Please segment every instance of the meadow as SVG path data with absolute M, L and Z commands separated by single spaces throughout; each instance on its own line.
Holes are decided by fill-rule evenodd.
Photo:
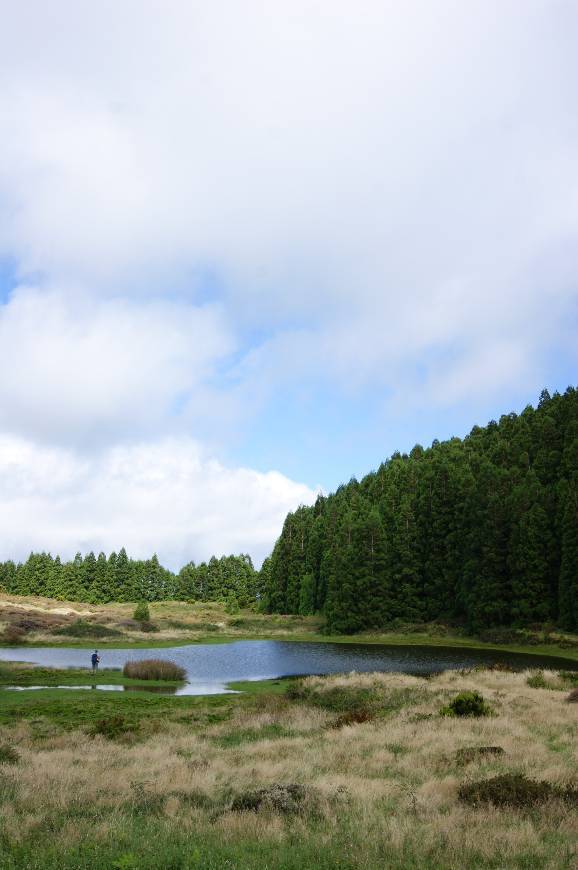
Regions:
M 273 868 L 563 868 L 576 867 L 578 842 L 576 722 L 577 706 L 566 700 L 577 675 L 475 669 L 425 678 L 389 674 L 349 675 L 240 685 L 242 695 L 171 698 L 147 693 L 68 692 L 54 689 L 41 692 L 3 693 L 0 711 L 0 867 L 17 868 Z M 466 802 L 460 792 L 463 786 L 507 773 L 519 774 L 554 787 L 545 800 L 531 795 L 518 806 Z M 464 691 L 479 691 L 492 711 L 481 718 L 441 715 L 453 697 Z M 14 682 L 15 676 L 35 669 L 4 665 L 3 682 Z

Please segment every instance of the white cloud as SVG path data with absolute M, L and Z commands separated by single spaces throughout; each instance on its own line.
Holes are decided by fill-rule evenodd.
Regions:
M 18 288 L 7 305 L 0 306 L 0 425 L 3 431 L 19 432 L 40 439 L 86 446 L 150 434 L 174 424 L 177 405 L 190 404 L 198 415 L 219 415 L 221 399 L 206 383 L 214 376 L 215 366 L 235 348 L 220 305 L 193 306 L 167 301 L 109 298 L 99 301 L 82 293 L 42 292 L 33 288 Z
M 572 5 L 506 2 L 364 2 L 358 7 L 345 0 L 329 4 L 300 0 L 288 4 L 171 2 L 170 11 L 156 0 L 88 5 L 64 0 L 39 3 L 10 6 L 3 19 L 5 50 L 0 62 L 2 167 L 0 178 L 2 244 L 26 269 L 50 275 L 51 286 L 76 284 L 99 294 L 157 294 L 177 288 L 195 296 L 205 267 L 218 274 L 220 292 L 238 328 L 274 330 L 277 337 L 261 355 L 266 369 L 292 373 L 282 355 L 301 353 L 325 376 L 347 381 L 354 366 L 356 383 L 394 383 L 423 355 L 459 343 L 458 365 L 474 365 L 487 330 L 502 329 L 530 361 L 551 347 L 535 322 L 563 323 L 575 297 L 578 140 L 573 122 L 578 65 L 572 37 L 578 18 Z M 559 247 L 565 240 L 564 271 L 575 276 L 570 284 L 560 276 Z M 530 328 L 523 315 L 528 308 L 538 315 Z
M 0 520 L 1 536 L 0 559 L 25 558 L 32 549 L 49 551 L 68 557 L 79 551 L 120 549 L 123 545 L 135 557 L 150 556 L 155 549 L 162 562 L 175 569 L 192 558 L 197 561 L 221 554 L 248 552 L 259 562 L 267 555 L 287 512 L 301 503 L 313 503 L 316 493 L 276 472 L 261 473 L 245 468 L 228 468 L 205 455 L 199 445 L 188 439 L 170 439 L 111 448 L 88 457 L 71 450 L 42 447 L 24 439 L 0 436 Z
M 345 398 L 365 394 L 374 407 L 390 396 L 399 406 L 453 406 L 473 398 L 544 386 L 549 355 L 576 359 L 574 324 L 578 266 L 577 128 L 575 122 L 578 14 L 574 4 L 483 0 L 360 0 L 294 0 L 290 3 L 162 0 L 61 0 L 8 3 L 3 1 L 0 64 L 0 255 L 14 260 L 23 284 L 0 309 L 0 432 L 26 438 L 57 474 L 76 478 L 120 449 L 135 462 L 140 444 L 187 436 L 211 445 L 211 457 L 231 447 L 245 419 L 258 415 L 268 398 L 331 390 Z M 34 485 L 20 471 L 34 516 Z M 234 468 L 218 473 L 234 487 L 239 473 Z M 63 448 L 58 463 L 43 452 Z M 249 491 L 268 505 L 260 488 Z

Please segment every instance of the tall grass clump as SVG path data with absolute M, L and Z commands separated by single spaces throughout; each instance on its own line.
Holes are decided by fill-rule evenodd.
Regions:
M 186 676 L 186 670 L 173 662 L 161 659 L 147 659 L 136 661 L 127 661 L 124 666 L 123 671 L 124 676 L 131 679 L 150 680 L 183 681 Z

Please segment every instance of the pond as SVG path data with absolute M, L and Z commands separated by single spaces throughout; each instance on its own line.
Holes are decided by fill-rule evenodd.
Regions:
M 541 668 L 578 670 L 578 663 L 560 657 L 533 655 L 511 652 L 451 647 L 384 645 L 355 643 L 293 642 L 273 640 L 258 640 L 218 644 L 197 644 L 170 648 L 126 649 L 105 648 L 100 651 L 102 668 L 122 668 L 126 661 L 150 658 L 170 659 L 186 669 L 188 682 L 177 694 L 209 694 L 226 690 L 226 685 L 232 681 L 269 679 L 289 676 L 351 672 L 398 672 L 426 675 L 446 670 L 501 663 L 516 669 Z M 91 649 L 14 647 L 0 649 L 0 660 L 24 661 L 50 667 L 90 667 Z

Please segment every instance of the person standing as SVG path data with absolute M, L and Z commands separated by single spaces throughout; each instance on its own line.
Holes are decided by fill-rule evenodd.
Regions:
M 98 650 L 95 650 L 91 657 L 92 669 L 93 673 L 94 673 L 98 670 L 98 666 L 100 661 L 100 658 L 98 654 Z

